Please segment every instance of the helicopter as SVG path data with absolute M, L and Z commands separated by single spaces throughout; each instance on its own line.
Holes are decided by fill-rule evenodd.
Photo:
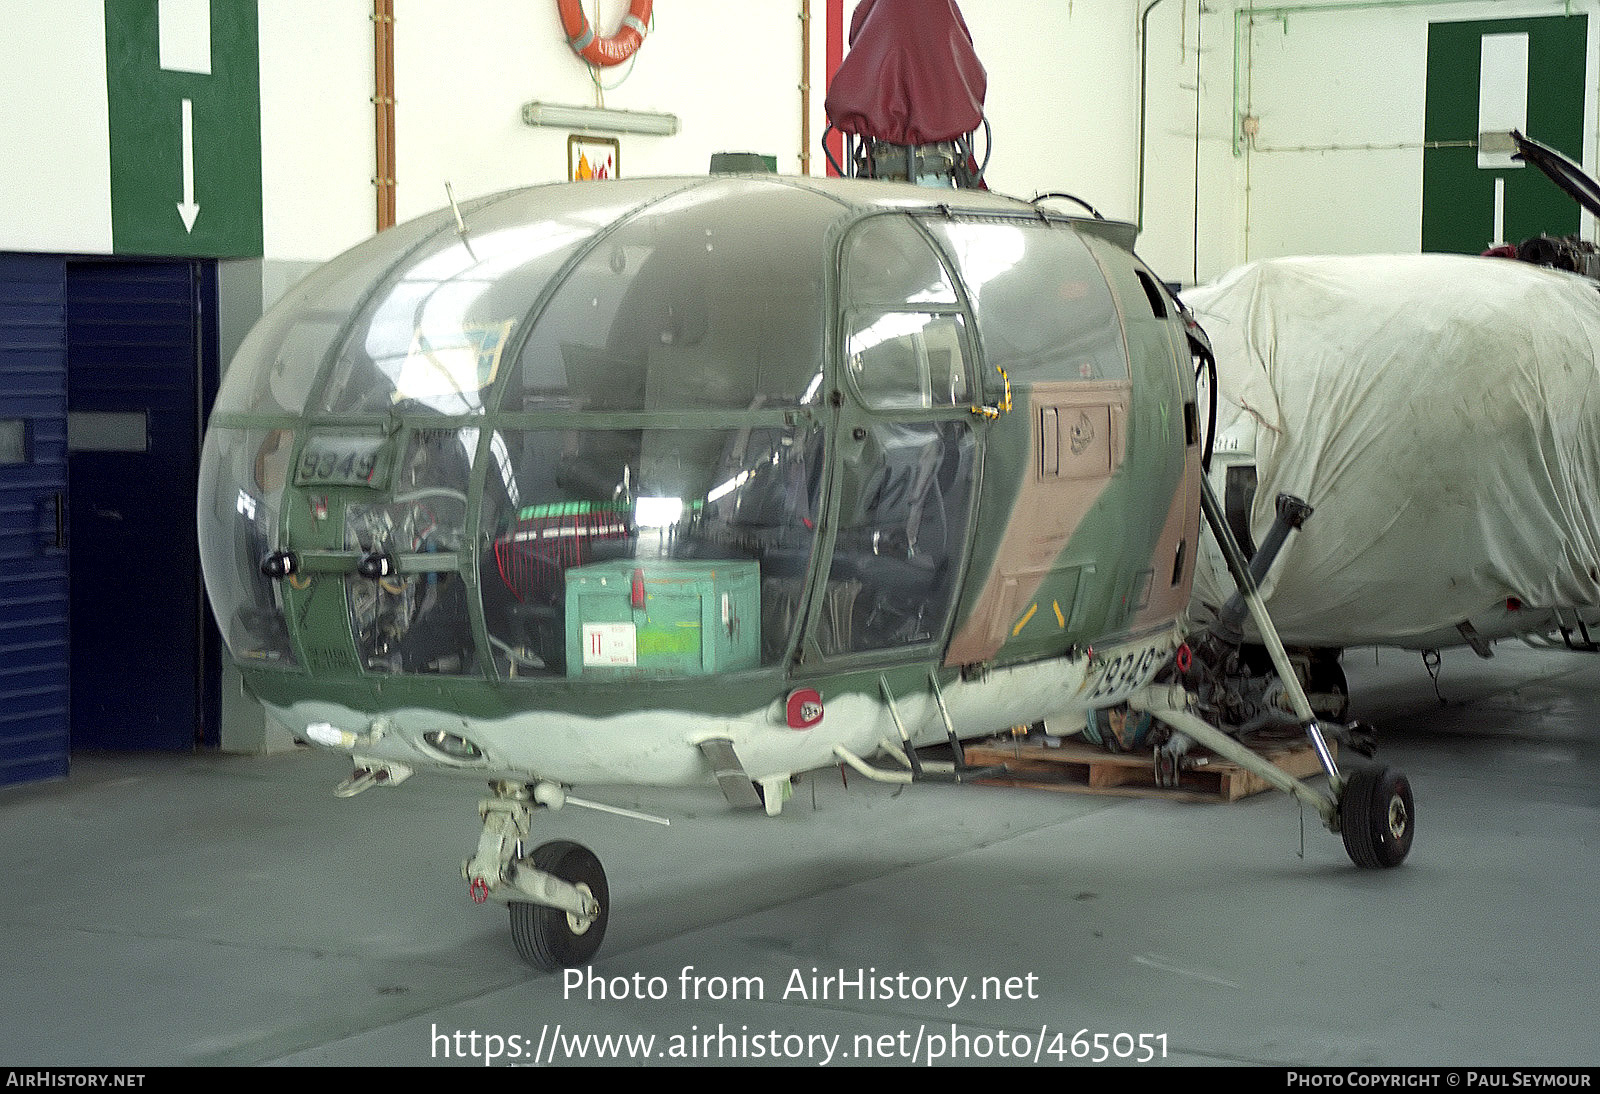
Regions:
M 1600 616 L 1600 530 L 1589 502 L 1595 487 L 1596 347 L 1600 347 L 1600 250 L 1579 239 L 1542 236 L 1477 255 L 1436 254 L 1299 256 L 1256 262 L 1181 295 L 1209 334 L 1218 366 L 1217 441 L 1209 474 L 1238 544 L 1251 556 L 1259 539 L 1271 570 L 1260 590 L 1319 715 L 1342 721 L 1350 701 L 1339 657 L 1350 646 L 1419 650 L 1433 672 L 1441 649 L 1466 646 L 1485 659 L 1501 639 L 1519 638 L 1535 646 L 1596 652 L 1595 629 Z M 1269 663 L 1250 638 L 1235 648 L 1235 660 L 1213 676 L 1213 704 L 1236 726 L 1295 720 Z M 1498 135 L 1518 159 L 1538 167 L 1592 214 L 1600 210 L 1600 187 L 1561 154 L 1516 132 Z M 1197 570 L 1195 612 L 1237 635 L 1251 630 L 1248 621 L 1215 610 L 1232 592 L 1226 566 L 1209 542 Z M 1317 514 L 1280 556 L 1281 539 L 1264 534 L 1282 492 L 1318 497 Z
M 867 135 L 852 144 L 850 178 L 724 175 L 540 185 L 465 201 L 387 230 L 311 273 L 256 324 L 226 374 L 208 425 L 197 501 L 202 561 L 212 609 L 248 690 L 299 739 L 352 757 L 341 796 L 399 784 L 423 769 L 487 781 L 478 845 L 462 869 L 472 900 L 505 902 L 518 954 L 543 970 L 584 964 L 599 950 L 611 909 L 605 870 L 590 850 L 565 839 L 524 849 L 539 811 L 572 805 L 637 815 L 573 793 L 586 785 L 719 786 L 730 805 L 780 814 L 796 773 L 840 765 L 883 781 L 975 780 L 960 743 L 1045 719 L 1083 722 L 1108 709 L 1144 713 L 1314 807 L 1360 867 L 1397 866 L 1411 849 L 1415 809 L 1406 776 L 1385 766 L 1339 771 L 1297 681 L 1286 680 L 1330 781 L 1326 792 L 1289 776 L 1195 713 L 1189 604 L 1203 521 L 1229 537 L 1203 475 L 1207 443 L 1195 379 L 1205 337 L 1135 252 L 1132 225 L 987 192 L 967 140 L 931 131 L 914 148 Z M 1272 633 L 1248 571 L 1231 548 L 1248 613 Z M 919 747 L 950 744 L 953 761 L 922 760 Z M 862 39 L 889 28 L 857 14 Z M 875 17 L 909 10 L 878 0 Z

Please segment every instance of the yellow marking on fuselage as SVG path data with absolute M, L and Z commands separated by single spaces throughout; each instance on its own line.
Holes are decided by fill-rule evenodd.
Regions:
M 1058 623 L 1058 629 L 1064 629 L 1065 625 L 1065 620 L 1058 601 L 1053 601 L 1052 604 Z
M 1035 602 L 1014 628 L 1012 633 L 1013 637 L 1017 637 L 1036 612 L 1038 606 Z

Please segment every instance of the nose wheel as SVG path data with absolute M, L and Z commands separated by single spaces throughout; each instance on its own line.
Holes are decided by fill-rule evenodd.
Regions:
M 593 914 L 574 913 L 561 908 L 520 901 L 509 902 L 510 925 L 513 941 L 521 958 L 545 971 L 585 964 L 595 955 L 603 940 L 608 920 L 609 894 L 605 873 L 597 857 L 582 845 L 567 840 L 543 844 L 513 866 L 530 868 L 569 884 L 584 896 L 586 905 L 599 907 Z
M 1414 833 L 1415 813 L 1412 793 L 1407 776 L 1391 768 L 1374 766 L 1355 769 L 1345 783 L 1339 799 L 1340 828 L 1347 852 L 1354 863 L 1363 868 L 1385 868 L 1400 865 L 1410 850 Z

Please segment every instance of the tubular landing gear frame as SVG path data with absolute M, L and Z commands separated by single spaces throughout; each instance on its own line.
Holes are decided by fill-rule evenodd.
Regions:
M 1398 866 L 1409 853 L 1414 833 L 1415 807 L 1409 781 L 1403 773 L 1386 767 L 1360 767 L 1347 778 L 1337 766 L 1284 647 L 1260 597 L 1256 582 L 1240 551 L 1208 481 L 1201 479 L 1203 511 L 1294 709 L 1328 779 L 1331 793 L 1321 792 L 1292 777 L 1191 712 L 1189 695 L 1181 688 L 1150 688 L 1130 699 L 1129 705 L 1143 710 L 1221 756 L 1239 764 L 1317 811 L 1330 831 L 1340 833 L 1352 862 L 1363 868 Z
M 1293 706 L 1330 782 L 1325 793 L 1293 777 L 1193 713 L 1193 698 L 1182 685 L 1156 684 L 1128 698 L 1128 707 L 1146 713 L 1316 810 L 1330 831 L 1340 833 L 1352 862 L 1363 868 L 1393 867 L 1404 861 L 1413 842 L 1415 807 L 1409 781 L 1402 773 L 1386 767 L 1360 767 L 1347 777 L 1340 771 L 1210 486 L 1202 479 L 1203 510 Z M 583 964 L 596 953 L 605 935 L 610 894 L 601 863 L 586 847 L 564 840 L 542 844 L 529 855 L 523 850 L 535 808 L 579 804 L 665 824 L 659 819 L 569 797 L 562 786 L 545 782 L 530 784 L 490 783 L 494 796 L 479 803 L 484 826 L 475 855 L 462 865 L 472 898 L 480 903 L 492 898 L 508 903 L 514 943 L 523 959 L 546 971 Z M 937 776 L 918 762 L 885 681 L 880 681 L 903 738 L 905 771 L 881 771 L 839 747 L 835 753 L 868 777 L 893 782 L 913 782 Z M 958 781 L 986 773 L 966 768 L 957 744 L 957 764 L 937 775 Z M 953 743 L 958 739 L 934 677 L 930 681 Z
M 1293 707 L 1330 783 L 1326 792 L 1292 776 L 1194 713 L 1194 698 L 1182 685 L 1160 684 L 1147 687 L 1127 699 L 1128 708 L 1148 714 L 1220 756 L 1261 777 L 1264 781 L 1317 811 L 1330 831 L 1341 834 L 1349 857 L 1357 866 L 1368 868 L 1397 866 L 1408 856 L 1414 832 L 1415 808 L 1409 781 L 1402 773 L 1386 767 L 1358 767 L 1347 777 L 1339 769 L 1308 700 L 1208 482 L 1202 479 L 1204 516 L 1221 545 L 1248 612 L 1255 623 Z M 878 781 L 908 783 L 931 777 L 907 757 L 911 743 L 905 740 L 906 752 L 885 741 L 882 748 L 900 760 L 903 771 L 876 768 L 840 746 L 834 752 L 859 772 Z M 1287 499 L 1306 510 L 1303 502 Z

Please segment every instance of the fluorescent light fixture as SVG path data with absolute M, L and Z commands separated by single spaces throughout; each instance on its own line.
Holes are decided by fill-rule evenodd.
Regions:
M 536 102 L 525 103 L 521 111 L 523 120 L 526 125 L 603 132 L 621 132 L 665 136 L 676 134 L 678 130 L 678 117 L 673 114 Z

